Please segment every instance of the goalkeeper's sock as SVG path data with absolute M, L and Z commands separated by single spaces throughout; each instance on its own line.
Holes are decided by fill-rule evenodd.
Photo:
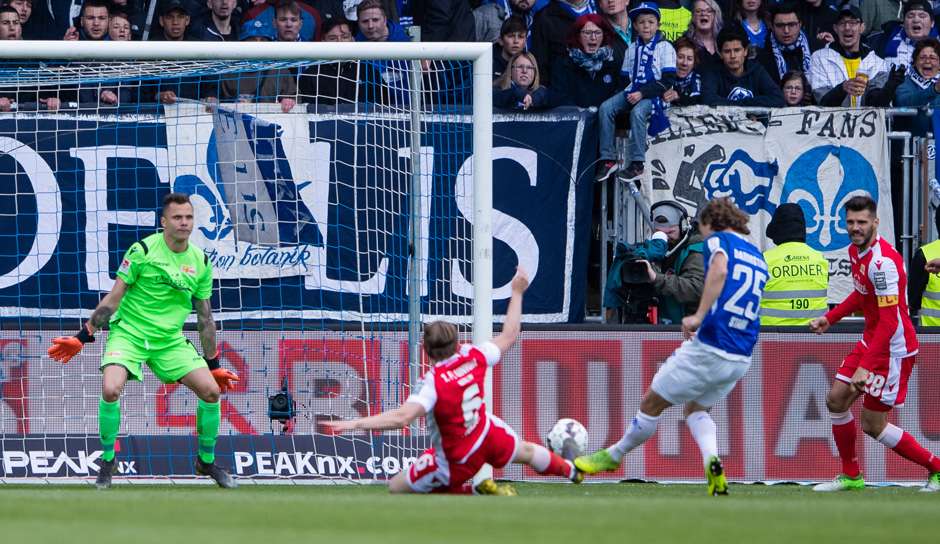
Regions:
M 856 424 L 853 416 L 851 412 L 846 412 L 842 413 L 830 413 L 833 434 L 842 464 L 842 473 L 851 478 L 855 478 L 859 476 L 861 472 L 856 450 L 857 432 Z
M 205 463 L 209 464 L 214 463 L 215 456 L 214 452 L 220 423 L 220 402 L 209 403 L 200 399 L 197 404 L 196 417 L 196 423 L 199 446 L 198 456 Z
M 115 456 L 114 448 L 116 439 L 120 426 L 120 399 L 108 403 L 102 397 L 99 401 L 99 434 L 103 452 L 101 458 L 105 461 L 112 461 Z

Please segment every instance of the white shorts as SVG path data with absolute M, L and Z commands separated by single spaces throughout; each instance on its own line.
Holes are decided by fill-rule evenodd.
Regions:
M 750 365 L 750 360 L 731 360 L 705 347 L 696 338 L 684 342 L 659 369 L 653 378 L 650 388 L 659 395 L 674 405 L 692 402 L 709 409 L 730 393 L 739 379 L 744 376 Z

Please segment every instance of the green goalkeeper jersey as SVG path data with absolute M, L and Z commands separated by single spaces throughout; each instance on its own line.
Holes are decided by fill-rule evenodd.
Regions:
M 157 232 L 132 245 L 126 253 L 116 274 L 128 287 L 111 322 L 111 327 L 131 334 L 139 339 L 155 342 L 172 340 L 180 336 L 186 317 L 192 312 L 192 299 L 209 299 L 212 292 L 212 269 L 203 251 L 190 243 L 186 251 L 179 253 L 172 251 L 167 245 L 161 232 Z

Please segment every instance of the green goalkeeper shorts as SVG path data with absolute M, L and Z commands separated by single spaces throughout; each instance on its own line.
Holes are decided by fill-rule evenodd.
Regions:
M 110 365 L 117 365 L 127 369 L 130 379 L 142 381 L 142 364 L 146 363 L 154 374 L 164 383 L 175 383 L 194 370 L 207 367 L 205 360 L 200 356 L 191 342 L 182 335 L 168 342 L 162 342 L 158 345 L 139 339 L 119 330 L 112 329 L 109 334 L 100 366 L 101 370 Z

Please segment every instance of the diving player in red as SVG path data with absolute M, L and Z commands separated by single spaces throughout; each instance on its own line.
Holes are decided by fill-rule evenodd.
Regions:
M 863 338 L 841 364 L 827 398 L 834 437 L 842 464 L 842 473 L 832 481 L 814 486 L 815 491 L 830 492 L 865 488 L 855 449 L 857 432 L 850 408 L 860 395 L 865 394 L 861 415 L 863 431 L 903 457 L 924 467 L 929 471 L 928 481 L 921 491 L 930 492 L 940 491 L 940 459 L 921 446 L 913 436 L 887 421 L 890 409 L 903 406 L 918 346 L 915 330 L 909 316 L 906 298 L 907 279 L 902 256 L 888 242 L 877 235 L 878 221 L 875 202 L 869 196 L 855 196 L 846 203 L 846 225 L 852 244 L 848 249 L 855 289 L 844 301 L 825 315 L 810 322 L 810 329 L 820 335 L 843 317 L 862 310 L 865 321 Z
M 484 380 L 486 373 L 514 343 L 520 333 L 522 297 L 528 286 L 528 278 L 520 268 L 511 282 L 512 293 L 502 332 L 490 342 L 477 346 L 468 344 L 458 345 L 458 330 L 453 324 L 441 321 L 430 323 L 424 327 L 424 348 L 434 366 L 425 375 L 419 390 L 411 394 L 401 407 L 371 417 L 325 423 L 336 431 L 398 429 L 406 426 L 419 417 L 426 416 L 428 429 L 433 445 L 419 456 L 415 463 L 391 479 L 388 486 L 391 493 L 437 493 L 516 495 L 515 489 L 510 484 L 497 484 L 492 480 L 485 480 L 474 488 L 468 481 L 487 463 L 498 469 L 512 462 L 528 465 L 540 474 L 561 476 L 579 484 L 584 477 L 573 464 L 540 445 L 520 440 L 512 429 L 495 415 L 487 414 L 484 399 Z

